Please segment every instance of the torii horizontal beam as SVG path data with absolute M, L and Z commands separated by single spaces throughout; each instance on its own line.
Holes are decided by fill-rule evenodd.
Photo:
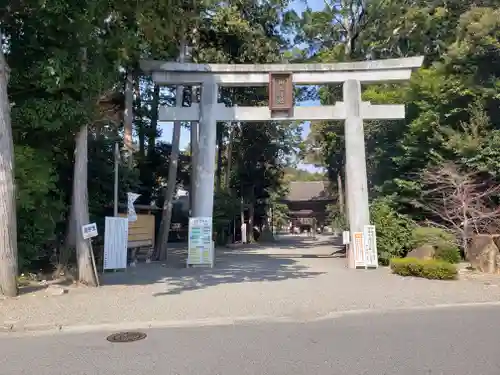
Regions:
M 228 87 L 241 87 L 264 86 L 268 85 L 269 81 L 269 73 L 223 74 L 217 73 L 212 74 L 202 73 L 166 72 L 154 72 L 152 75 L 153 81 L 161 85 L 199 85 L 204 83 L 209 80 L 221 86 Z M 357 80 L 365 84 L 371 83 L 406 81 L 411 78 L 411 69 L 397 69 L 399 70 L 375 71 L 343 72 L 306 72 L 293 74 L 293 83 L 297 85 L 316 85 L 332 83 L 340 83 L 350 79 Z
M 331 106 L 294 107 L 292 112 L 289 116 L 282 114 L 273 114 L 268 107 L 227 107 L 222 103 L 217 103 L 215 111 L 218 121 L 236 121 L 249 122 L 272 121 L 309 121 L 332 120 L 346 120 L 346 114 L 345 104 L 338 101 L 335 105 Z M 405 115 L 405 109 L 404 105 L 373 105 L 369 102 L 362 102 L 361 109 L 361 115 L 364 120 L 383 119 L 390 120 L 399 119 L 404 119 Z M 199 121 L 200 117 L 199 103 L 193 103 L 191 107 L 173 107 L 161 106 L 159 112 L 159 121 Z
M 170 85 L 197 85 L 208 81 L 223 86 L 260 86 L 269 84 L 269 72 L 293 73 L 293 83 L 299 85 L 313 85 L 327 83 L 338 83 L 352 79 L 364 83 L 372 83 L 384 81 L 404 81 L 410 78 L 412 70 L 419 68 L 423 61 L 423 57 L 407 58 L 354 62 L 319 64 L 258 64 L 254 65 L 246 64 L 199 64 L 157 61 L 140 61 L 141 68 L 147 73 L 151 73 L 155 82 L 159 84 Z

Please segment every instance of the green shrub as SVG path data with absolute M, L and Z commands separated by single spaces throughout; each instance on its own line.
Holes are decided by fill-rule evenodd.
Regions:
M 333 204 L 331 205 L 327 205 L 326 209 L 327 215 L 327 222 L 333 229 L 338 230 L 350 230 L 347 221 L 346 214 L 342 213 L 338 204 Z
M 371 204 L 370 209 L 371 218 L 373 223 L 376 227 L 377 247 L 379 263 L 383 265 L 388 265 L 391 258 L 404 256 L 411 248 L 411 237 L 413 229 L 415 225 L 411 219 L 404 215 L 400 214 L 391 207 L 389 198 L 375 199 Z
M 48 259 L 53 252 L 53 244 L 57 242 L 57 224 L 62 220 L 64 207 L 61 197 L 62 193 L 57 189 L 58 179 L 56 169 L 52 161 L 53 155 L 42 150 L 38 150 L 27 146 L 15 146 L 15 158 L 16 166 L 15 170 L 17 201 L 18 256 L 19 271 L 31 270 L 38 271 L 40 266 L 39 259 Z
M 415 248 L 425 245 L 432 245 L 435 249 L 435 259 L 443 260 L 444 261 L 455 264 L 460 262 L 461 258 L 460 250 L 456 243 L 456 239 L 453 234 L 440 228 L 432 227 L 417 227 L 413 229 L 412 238 L 412 247 Z
M 435 251 L 435 259 L 441 260 L 452 264 L 456 264 L 460 262 L 461 260 L 461 256 L 459 248 L 457 246 L 450 244 L 451 245 L 437 247 Z
M 449 244 L 455 244 L 455 239 L 454 235 L 440 228 L 434 227 L 430 227 L 418 226 L 414 228 L 412 235 L 412 247 L 418 247 L 424 245 L 430 245 L 438 247 L 440 245 L 444 243 Z
M 431 260 L 424 260 L 413 258 L 395 258 L 390 260 L 390 266 L 393 273 L 403 276 L 412 276 L 425 278 L 429 279 L 450 280 L 456 279 L 458 272 L 456 266 L 447 262 L 433 259 Z

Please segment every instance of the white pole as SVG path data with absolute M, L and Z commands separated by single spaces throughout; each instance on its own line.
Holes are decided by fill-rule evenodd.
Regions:
M 120 154 L 119 150 L 119 146 L 118 142 L 115 143 L 114 156 L 114 208 L 114 216 L 118 218 L 118 181 L 119 161 Z

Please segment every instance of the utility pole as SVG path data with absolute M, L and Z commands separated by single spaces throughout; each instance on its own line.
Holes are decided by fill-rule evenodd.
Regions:
M 115 143 L 114 154 L 114 217 L 118 217 L 118 189 L 119 181 L 118 183 L 119 171 L 119 161 L 120 157 L 119 144 L 118 142 Z

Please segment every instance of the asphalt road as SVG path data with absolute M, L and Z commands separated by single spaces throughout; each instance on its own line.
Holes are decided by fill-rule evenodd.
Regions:
M 170 328 L 146 330 L 147 338 L 139 342 L 114 344 L 105 341 L 107 333 L 97 332 L 73 334 L 59 333 L 50 335 L 0 336 L 0 374 L 75 375 L 140 375 L 158 374 L 201 375 L 344 375 L 436 375 L 440 374 L 459 375 L 500 375 L 500 308 L 483 306 L 444 309 L 348 315 L 332 319 L 306 323 L 268 323 L 226 326 L 210 326 L 190 328 Z

